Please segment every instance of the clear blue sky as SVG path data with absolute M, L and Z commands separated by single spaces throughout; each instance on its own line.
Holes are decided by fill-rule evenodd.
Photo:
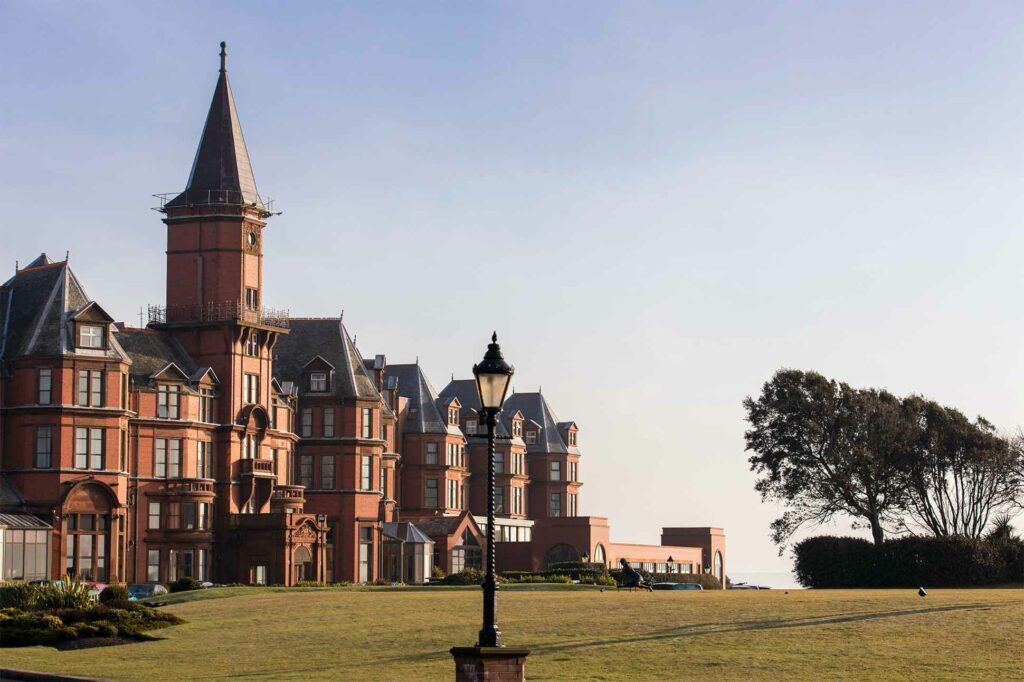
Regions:
M 581 426 L 584 513 L 611 516 L 614 540 L 655 542 L 661 525 L 722 525 L 728 530 L 732 571 L 788 569 L 768 540 L 768 524 L 778 510 L 760 505 L 743 449 L 742 400 L 781 366 L 815 369 L 852 383 L 925 394 L 1013 430 L 1024 421 L 1021 295 L 1024 199 L 1024 8 L 1020 3 L 727 3 L 721 2 L 211 3 L 7 2 L 0 3 L 0 204 L 4 209 L 0 261 L 8 271 L 43 251 L 70 254 L 90 294 L 119 318 L 137 322 L 139 306 L 164 297 L 163 228 L 150 194 L 183 189 L 215 82 L 219 40 L 229 41 L 229 69 L 259 189 L 279 201 L 266 241 L 266 302 L 301 315 L 344 315 L 364 354 L 386 353 L 393 363 L 419 358 L 440 390 L 452 371 L 464 378 L 497 327 L 522 391 L 541 386 L 559 415 Z

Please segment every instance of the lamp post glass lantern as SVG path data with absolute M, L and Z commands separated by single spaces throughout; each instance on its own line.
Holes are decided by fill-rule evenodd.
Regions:
M 497 583 L 495 573 L 494 533 L 495 521 L 495 430 L 498 416 L 505 398 L 514 368 L 504 361 L 495 332 L 481 363 L 474 365 L 473 370 L 487 427 L 488 449 L 487 554 L 486 574 L 483 585 L 484 596 L 483 625 L 479 635 L 478 647 L 502 647 L 501 633 L 497 625 Z

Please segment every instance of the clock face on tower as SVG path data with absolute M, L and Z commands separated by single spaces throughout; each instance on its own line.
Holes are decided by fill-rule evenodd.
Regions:
M 250 229 L 247 233 L 245 237 L 246 246 L 249 250 L 254 251 L 258 248 L 259 240 L 259 236 L 255 229 Z

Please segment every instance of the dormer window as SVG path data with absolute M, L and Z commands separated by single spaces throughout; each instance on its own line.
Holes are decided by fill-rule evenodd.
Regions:
M 95 324 L 80 324 L 78 328 L 78 338 L 77 347 L 87 349 L 100 349 L 104 348 L 104 326 Z
M 457 409 L 451 408 L 448 412 L 449 420 L 449 424 L 454 425 L 458 425 L 459 421 L 459 413 Z
M 179 408 L 180 386 L 160 385 L 158 391 L 157 416 L 161 419 L 179 419 Z
M 477 420 L 473 419 L 467 419 L 466 426 L 466 433 L 469 435 L 476 435 L 478 432 L 478 424 Z
M 568 434 L 569 446 L 576 446 L 577 442 L 577 435 L 575 431 L 570 431 Z
M 525 440 L 527 444 L 531 445 L 536 443 L 537 436 L 537 432 L 535 430 L 531 430 L 526 432 Z
M 513 437 L 522 437 L 522 423 L 518 421 L 513 421 Z
M 324 392 L 328 391 L 328 377 L 327 372 L 317 371 L 315 372 L 311 372 L 309 378 L 309 388 L 310 392 Z

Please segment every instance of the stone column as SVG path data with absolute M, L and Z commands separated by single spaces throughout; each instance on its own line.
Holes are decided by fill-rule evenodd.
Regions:
M 525 661 L 530 652 L 524 648 L 502 647 L 455 647 L 450 650 L 455 662 L 456 673 L 455 678 L 457 682 L 525 682 Z

